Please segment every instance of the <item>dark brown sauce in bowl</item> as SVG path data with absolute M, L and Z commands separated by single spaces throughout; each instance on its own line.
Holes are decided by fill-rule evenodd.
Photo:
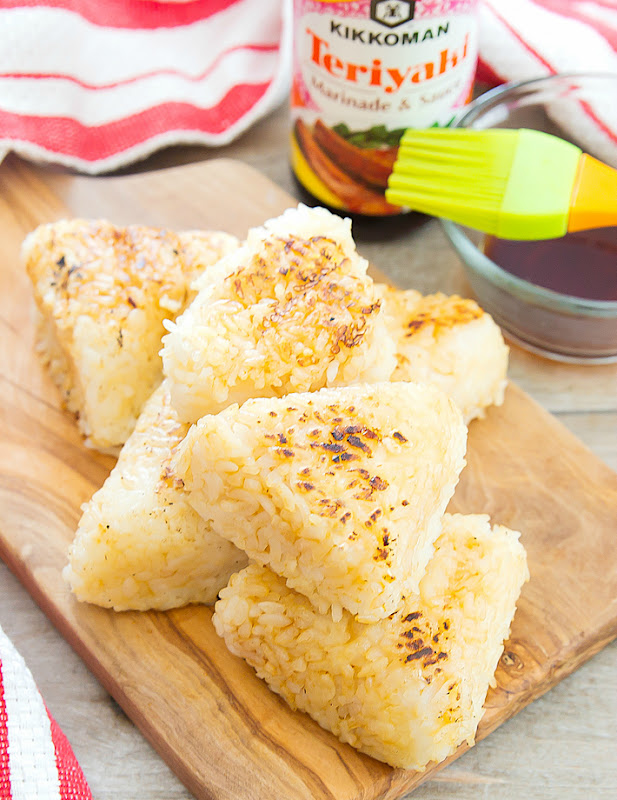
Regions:
M 483 234 L 443 219 L 442 224 L 449 240 L 461 259 L 471 293 L 502 328 L 510 341 L 544 357 L 577 364 L 600 364 L 617 363 L 617 228 L 584 232 L 545 242 L 507 242 L 488 239 L 483 247 Z M 565 138 L 581 132 L 576 112 L 586 101 L 593 106 L 604 98 L 608 108 L 615 103 L 617 79 L 614 75 L 557 75 L 509 85 L 477 97 L 453 122 L 457 127 L 482 129 L 493 126 L 512 129 L 529 128 L 545 131 Z M 584 150 L 617 168 L 617 146 L 594 153 L 595 140 L 589 135 Z M 571 114 L 556 114 L 565 104 L 572 110 Z
M 532 242 L 511 241 L 485 237 L 478 240 L 478 234 L 443 219 L 442 224 L 451 243 L 463 262 L 471 293 L 500 326 L 510 341 L 544 357 L 572 363 L 597 364 L 617 363 L 617 228 L 571 235 L 560 240 Z M 595 245 L 584 239 L 592 233 Z M 600 250 L 599 265 L 595 261 Z
M 537 285 L 573 297 L 605 301 L 617 301 L 617 226 L 568 234 L 562 238 L 539 241 L 511 241 L 487 235 L 483 244 L 483 251 L 492 261 L 511 274 Z

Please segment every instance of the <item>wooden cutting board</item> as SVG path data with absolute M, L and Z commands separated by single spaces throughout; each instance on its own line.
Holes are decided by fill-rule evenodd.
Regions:
M 116 613 L 74 602 L 60 576 L 82 504 L 104 480 L 114 460 L 85 449 L 72 418 L 61 410 L 57 393 L 34 354 L 33 306 L 29 284 L 19 265 L 18 250 L 24 235 L 38 224 L 65 216 L 103 216 L 117 223 L 157 224 L 179 229 L 196 227 L 222 229 L 243 236 L 247 228 L 281 212 L 293 200 L 261 175 L 242 163 L 219 160 L 144 175 L 94 179 L 34 169 L 11 157 L 0 168 L 0 327 L 0 555 L 116 700 L 197 798 L 272 800 L 396 798 L 431 775 L 394 770 L 343 745 L 301 713 L 293 713 L 239 660 L 229 654 L 213 630 L 209 608 L 191 607 L 164 613 Z M 471 425 L 467 465 L 450 509 L 490 513 L 493 520 L 522 531 L 532 577 L 522 593 L 510 638 L 496 673 L 497 687 L 489 692 L 478 738 L 485 736 L 584 662 L 617 634 L 617 476 L 568 431 L 515 386 L 509 386 L 505 404 Z

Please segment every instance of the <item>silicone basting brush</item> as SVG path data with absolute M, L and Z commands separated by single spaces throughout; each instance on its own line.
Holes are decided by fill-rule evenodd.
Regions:
M 426 130 L 407 130 L 403 136 L 386 192 L 388 203 L 444 218 L 502 238 L 524 240 L 558 238 L 569 232 L 617 225 L 617 170 L 582 152 L 580 148 L 556 136 L 533 130 L 488 129 L 480 130 L 431 128 Z

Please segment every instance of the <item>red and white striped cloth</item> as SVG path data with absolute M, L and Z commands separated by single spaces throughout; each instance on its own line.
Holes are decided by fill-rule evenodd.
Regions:
M 509 81 L 517 81 L 555 74 L 600 73 L 617 75 L 617 0 L 480 0 L 480 59 L 477 76 L 479 80 L 494 85 Z M 553 121 L 566 130 L 583 149 L 613 165 L 617 165 L 617 92 L 613 102 L 607 102 L 606 91 L 596 90 L 589 83 L 584 94 L 577 96 L 576 92 L 553 100 L 546 108 Z
M 230 142 L 283 99 L 289 82 L 291 23 L 290 0 L 104 0 L 0 0 L 0 157 L 11 149 L 28 158 L 59 163 L 90 173 L 106 172 L 137 160 L 162 147 L 182 143 L 221 145 Z M 480 78 L 495 83 L 561 72 L 601 71 L 617 73 L 617 0 L 480 0 Z M 616 112 L 590 124 L 617 131 Z
M 288 5 L 280 0 L 183 0 L 172 2 L 137 0 L 0 0 L 0 157 L 11 149 L 28 158 L 59 163 L 90 173 L 108 171 L 144 157 L 161 147 L 182 143 L 221 145 L 230 142 L 284 98 L 289 80 L 290 27 Z
M 617 0 L 480 0 L 480 61 L 478 72 L 478 79 L 494 85 L 508 81 L 529 79 L 559 73 L 601 72 L 617 74 Z
M 68 741 L 47 709 L 32 676 L 25 663 L 8 638 L 0 628 L 0 800 L 92 800 L 92 795 Z

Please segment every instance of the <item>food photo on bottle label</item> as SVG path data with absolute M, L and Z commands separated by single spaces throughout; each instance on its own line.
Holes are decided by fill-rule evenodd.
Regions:
M 471 96 L 477 60 L 477 39 L 476 0 L 419 0 L 410 3 L 399 0 L 377 0 L 358 2 L 332 2 L 328 0 L 294 0 L 294 55 L 291 100 L 291 158 L 293 170 L 301 185 L 318 200 L 337 210 L 372 216 L 399 215 L 402 209 L 385 201 L 384 193 L 397 153 L 399 141 L 405 129 L 448 125 L 456 112 Z

